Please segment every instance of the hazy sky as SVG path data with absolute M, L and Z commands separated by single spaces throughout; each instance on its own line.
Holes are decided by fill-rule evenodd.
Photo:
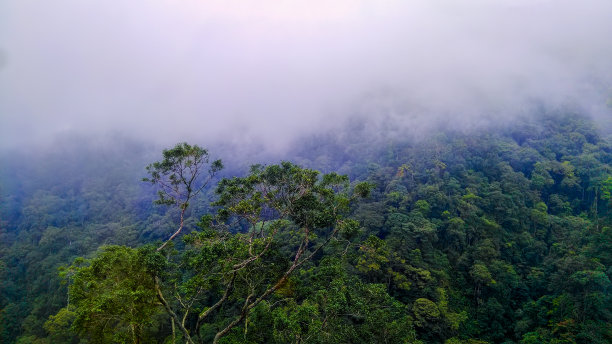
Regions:
M 76 132 L 86 135 L 118 130 L 140 138 L 172 143 L 178 140 L 247 142 L 258 139 L 275 148 L 284 145 L 291 137 L 340 124 L 356 112 L 374 119 L 393 116 L 401 119 L 403 127 L 418 127 L 426 118 L 436 117 L 467 122 L 484 117 L 503 118 L 520 111 L 530 100 L 544 100 L 553 105 L 579 101 L 596 112 L 603 94 L 610 94 L 612 75 L 612 0 L 487 0 L 324 1 L 96 0 L 0 0 L 0 144 L 6 148 L 28 141 L 42 141 L 61 133 Z

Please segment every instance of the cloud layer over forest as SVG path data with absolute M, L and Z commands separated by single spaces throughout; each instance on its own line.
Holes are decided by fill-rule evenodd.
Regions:
M 544 102 L 553 106 L 573 104 L 606 117 L 605 102 L 612 85 L 612 2 L 608 0 L 558 1 L 417 0 L 413 1 L 249 1 L 154 0 L 108 1 L 57 0 L 53 1 L 11 0 L 0 2 L 0 145 L 9 147 L 29 141 L 47 140 L 61 132 L 77 132 L 85 135 L 115 131 L 166 144 L 183 139 L 206 143 L 219 140 L 237 144 L 258 141 L 277 149 L 296 136 L 342 124 L 354 113 L 377 119 L 393 116 L 407 128 L 418 128 L 433 117 L 467 123 L 492 118 L 496 120 L 523 111 L 532 102 Z

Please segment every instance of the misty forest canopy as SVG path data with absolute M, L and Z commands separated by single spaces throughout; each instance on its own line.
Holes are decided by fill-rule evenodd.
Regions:
M 1 156 L 0 337 L 3 343 L 431 343 L 459 344 L 500 343 L 610 343 L 612 339 L 612 265 L 612 142 L 595 122 L 576 114 L 538 114 L 512 124 L 479 131 L 440 130 L 422 139 L 397 136 L 384 140 L 372 138 L 366 127 L 354 128 L 339 136 L 322 134 L 299 142 L 280 163 L 265 161 L 248 169 L 230 160 L 232 153 L 183 143 L 162 151 L 161 159 L 140 143 L 120 139 L 103 147 L 67 141 L 58 148 L 34 154 L 14 151 Z

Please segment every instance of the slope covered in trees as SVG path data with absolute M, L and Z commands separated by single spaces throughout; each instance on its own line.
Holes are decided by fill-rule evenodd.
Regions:
M 144 166 L 157 158 L 125 145 L 120 152 L 105 151 L 66 155 L 89 156 L 89 160 L 67 161 L 65 156 L 37 160 L 47 162 L 12 164 L 3 169 L 0 268 L 1 338 L 9 343 L 175 343 L 194 342 L 247 343 L 607 343 L 612 340 L 611 258 L 612 246 L 612 144 L 592 121 L 578 115 L 540 115 L 508 126 L 468 132 L 442 130 L 425 139 L 393 138 L 386 140 L 371 140 L 366 127 L 343 136 L 325 136 L 301 142 L 286 158 L 308 169 L 289 163 L 256 167 L 249 172 L 229 167 L 194 199 L 180 201 L 159 200 L 169 206 L 153 206 L 156 189 L 138 181 L 146 174 Z M 183 229 L 165 248 L 160 247 L 179 227 L 184 217 Z

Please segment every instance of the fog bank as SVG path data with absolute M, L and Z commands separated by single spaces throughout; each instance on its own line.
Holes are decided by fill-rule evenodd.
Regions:
M 184 140 L 204 143 L 219 142 L 240 146 L 254 143 L 276 151 L 298 136 L 345 125 L 353 115 L 370 120 L 374 131 L 390 124 L 397 130 L 421 131 L 435 120 L 450 121 L 466 127 L 504 120 L 528 113 L 536 103 L 552 107 L 569 106 L 609 121 L 612 116 L 606 104 L 612 84 L 612 2 L 603 0 L 569 1 L 469 1 L 429 0 L 372 2 L 368 1 L 239 1 L 157 0 L 105 1 L 57 0 L 53 1 L 7 0 L 0 2 L 0 146 L 11 147 L 29 142 L 47 142 L 60 133 L 76 132 L 82 135 L 99 135 L 112 131 L 165 145 Z

